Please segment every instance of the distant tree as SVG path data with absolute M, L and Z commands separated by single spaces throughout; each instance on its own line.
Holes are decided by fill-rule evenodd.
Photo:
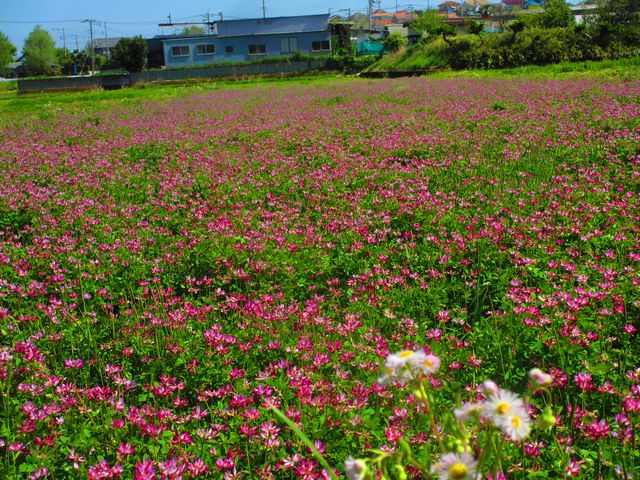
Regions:
M 91 66 L 91 56 L 84 50 L 79 51 L 75 50 L 72 52 L 67 51 L 67 54 L 60 61 L 61 70 L 64 75 L 79 75 L 90 72 Z
M 441 34 L 445 42 L 450 43 L 450 40 L 446 37 L 455 35 L 455 28 L 445 22 L 445 19 L 435 11 L 426 11 L 418 17 L 418 19 L 411 23 L 412 28 L 426 38 L 430 39 Z
M 34 29 L 25 40 L 23 49 L 24 63 L 27 70 L 30 74 L 37 75 L 48 74 L 52 73 L 53 65 L 56 60 L 56 51 L 55 42 L 49 33 L 38 25 Z
M 599 4 L 598 15 L 601 22 L 613 25 L 628 26 L 637 25 L 640 19 L 640 0 L 604 0 Z
M 17 50 L 15 46 L 10 42 L 8 38 L 4 33 L 0 32 L 0 70 L 5 68 L 14 60 L 15 54 Z
M 357 31 L 359 30 L 362 31 L 369 29 L 369 17 L 362 13 L 358 12 L 349 17 L 349 21 L 353 22 L 353 29 Z
M 575 25 L 575 20 L 574 16 L 565 0 L 547 0 L 544 6 L 544 11 L 538 16 L 540 24 L 543 28 L 563 28 Z
M 202 27 L 195 25 L 193 25 L 188 27 L 184 27 L 181 32 L 182 35 L 202 35 L 206 33 L 206 30 Z
M 140 72 L 146 65 L 148 49 L 146 41 L 141 36 L 132 38 L 124 38 L 120 39 L 111 52 L 112 60 L 124 69 L 130 72 Z
M 601 39 L 608 38 L 615 36 L 622 37 L 628 43 L 640 43 L 640 0 L 603 0 L 599 5 L 595 21 Z
M 423 36 L 429 37 L 430 36 L 435 36 L 439 35 L 442 28 L 446 25 L 443 18 L 435 11 L 424 11 L 415 21 L 411 23 L 412 28 Z

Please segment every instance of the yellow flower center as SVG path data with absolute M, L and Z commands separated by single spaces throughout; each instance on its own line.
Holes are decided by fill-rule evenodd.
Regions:
M 406 350 L 399 353 L 399 357 L 403 359 L 413 356 L 414 352 L 409 350 Z
M 511 405 L 507 402 L 501 402 L 496 405 L 496 409 L 495 409 L 498 414 L 503 415 L 507 414 L 511 409 Z
M 427 359 L 424 361 L 424 365 L 429 368 L 433 367 L 434 363 L 431 359 Z
M 522 422 L 521 418 L 519 416 L 515 415 L 511 417 L 511 423 L 514 428 L 517 429 L 521 426 Z
M 468 469 L 466 465 L 462 463 L 456 463 L 450 467 L 448 472 L 451 479 L 456 480 L 460 480 L 466 478 L 468 473 Z

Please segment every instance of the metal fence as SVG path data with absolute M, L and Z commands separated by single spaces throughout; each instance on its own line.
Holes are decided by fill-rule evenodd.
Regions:
M 234 78 L 258 75 L 267 75 L 301 73 L 312 70 L 323 70 L 326 66 L 326 60 L 303 60 L 286 62 L 215 66 L 196 68 L 150 70 L 141 72 L 116 75 L 85 77 L 68 77 L 33 79 L 18 79 L 18 93 L 24 93 L 50 91 L 120 88 L 124 86 L 142 82 L 160 82 L 181 81 L 200 78 L 222 78 L 227 77 Z

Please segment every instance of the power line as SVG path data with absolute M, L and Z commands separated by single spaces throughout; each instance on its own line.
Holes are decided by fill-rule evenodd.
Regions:
M 65 20 L 51 21 L 47 20 L 43 21 L 28 21 L 6 20 L 0 20 L 0 23 L 21 24 L 45 24 L 68 23 L 75 23 L 82 22 L 82 20 L 77 19 L 79 20 Z

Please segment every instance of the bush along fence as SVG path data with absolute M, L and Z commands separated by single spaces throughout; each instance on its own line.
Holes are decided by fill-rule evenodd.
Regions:
M 39 78 L 31 79 L 18 79 L 18 93 L 32 93 L 46 91 L 79 90 L 104 88 L 102 89 L 110 89 L 120 88 L 142 82 L 155 82 L 178 81 L 201 78 L 217 78 L 230 77 L 235 78 L 244 76 L 301 73 L 313 70 L 321 70 L 329 67 L 326 59 L 286 62 L 215 66 L 199 68 L 154 70 L 150 70 L 139 72 L 100 76 L 78 77 Z

